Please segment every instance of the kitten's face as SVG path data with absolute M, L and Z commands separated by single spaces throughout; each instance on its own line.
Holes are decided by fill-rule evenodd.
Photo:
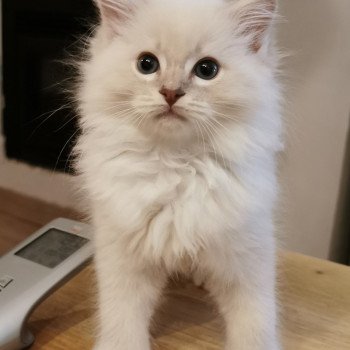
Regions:
M 129 19 L 118 22 L 118 34 L 106 26 L 100 30 L 99 36 L 105 38 L 103 43 L 95 43 L 93 58 L 89 67 L 90 87 L 89 92 L 91 100 L 95 100 L 95 106 L 100 106 L 102 112 L 110 117 L 133 125 L 147 135 L 156 139 L 184 141 L 194 139 L 202 141 L 217 137 L 232 124 L 244 118 L 245 111 L 253 107 L 259 99 L 259 80 L 264 66 L 247 47 L 247 41 L 235 34 L 232 18 L 227 12 L 227 4 L 221 0 L 188 0 L 184 1 L 156 0 L 139 1 Z

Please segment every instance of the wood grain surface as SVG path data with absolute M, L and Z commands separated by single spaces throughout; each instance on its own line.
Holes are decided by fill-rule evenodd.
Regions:
M 350 268 L 332 263 L 292 253 L 281 253 L 280 258 L 279 271 L 280 329 L 285 350 L 350 350 Z M 165 293 L 164 300 L 154 318 L 152 333 L 154 340 L 154 349 L 171 350 L 195 350 L 206 349 L 211 350 L 222 349 L 223 323 L 214 305 L 204 290 L 198 288 L 186 281 L 170 283 Z M 37 309 L 30 320 L 30 327 L 36 335 L 36 342 L 32 349 L 55 349 L 59 350 L 74 349 L 91 349 L 93 344 L 96 285 L 92 267 L 89 266 L 65 286 L 54 294 Z
M 279 257 L 278 284 L 280 307 L 280 319 L 279 324 L 284 350 L 350 350 L 350 268 L 329 262 L 293 253 L 282 252 Z M 30 318 L 29 325 L 36 337 L 32 350 L 92 350 L 95 329 L 96 293 L 96 284 L 92 266 L 88 266 L 80 273 L 38 307 Z M 187 281 L 170 282 L 165 292 L 164 299 L 155 315 L 151 332 L 154 339 L 154 349 L 165 350 L 211 350 L 222 349 L 223 331 L 223 323 L 214 305 L 204 290 L 196 287 Z M 0 190 L 0 254 L 48 221 L 58 216 L 77 217 L 76 213 L 35 201 Z

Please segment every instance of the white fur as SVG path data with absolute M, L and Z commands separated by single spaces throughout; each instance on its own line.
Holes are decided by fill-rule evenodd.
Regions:
M 277 193 L 275 169 L 275 154 L 281 147 L 280 137 L 279 90 L 275 78 L 275 56 L 270 46 L 268 31 L 261 37 L 262 47 L 257 53 L 250 48 L 251 34 L 242 32 L 239 14 L 248 5 L 269 0 L 145 0 L 133 1 L 129 12 L 125 9 L 129 1 L 109 0 L 108 7 L 115 2 L 123 11 L 123 16 L 114 19 L 110 14 L 102 16 L 102 24 L 91 44 L 91 59 L 82 64 L 82 83 L 79 93 L 82 135 L 77 146 L 81 184 L 86 193 L 95 230 L 95 261 L 99 285 L 100 330 L 95 350 L 150 350 L 148 329 L 153 310 L 168 276 L 178 272 L 204 276 L 207 288 L 216 299 L 227 323 L 226 350 L 280 350 L 276 332 L 275 281 L 275 253 L 273 211 Z M 171 118 L 156 119 L 156 115 L 166 110 L 167 104 L 159 91 L 163 86 L 174 89 L 182 87 L 186 94 L 174 106 L 176 111 L 186 117 L 187 121 Z M 192 68 L 199 59 L 210 56 L 222 65 L 219 74 L 213 81 L 205 81 L 191 75 Z M 152 76 L 141 75 L 135 67 L 140 52 L 151 52 L 159 58 L 161 70 Z M 104 0 L 99 0 L 99 6 L 106 11 Z

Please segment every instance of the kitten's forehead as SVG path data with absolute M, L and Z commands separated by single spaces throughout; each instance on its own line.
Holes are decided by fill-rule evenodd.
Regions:
M 218 14 L 222 12 L 224 2 L 221 0 L 180 0 L 176 1 L 164 0 L 147 0 L 138 13 L 135 19 L 140 27 L 139 30 L 143 30 L 141 36 L 145 36 L 149 39 L 143 42 L 151 41 L 155 48 L 168 56 L 180 59 L 184 59 L 189 55 L 200 55 L 204 48 L 208 45 L 210 40 L 217 28 L 217 20 Z

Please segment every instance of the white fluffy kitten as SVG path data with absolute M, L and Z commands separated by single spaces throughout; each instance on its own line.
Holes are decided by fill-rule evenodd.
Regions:
M 95 261 L 99 286 L 99 311 L 100 331 L 95 350 L 146 350 L 151 349 L 149 331 L 150 319 L 168 276 L 178 272 L 204 276 L 208 289 L 217 302 L 226 322 L 226 350 L 280 350 L 276 332 L 275 279 L 275 253 L 273 211 L 277 190 L 275 170 L 275 153 L 279 150 L 281 125 L 278 104 L 278 86 L 275 80 L 276 60 L 271 41 L 272 22 L 275 16 L 275 1 L 269 0 L 97 0 L 101 15 L 101 24 L 91 43 L 91 58 L 82 64 L 82 81 L 79 93 L 82 135 L 77 146 L 80 157 L 78 167 L 90 206 L 95 232 Z

